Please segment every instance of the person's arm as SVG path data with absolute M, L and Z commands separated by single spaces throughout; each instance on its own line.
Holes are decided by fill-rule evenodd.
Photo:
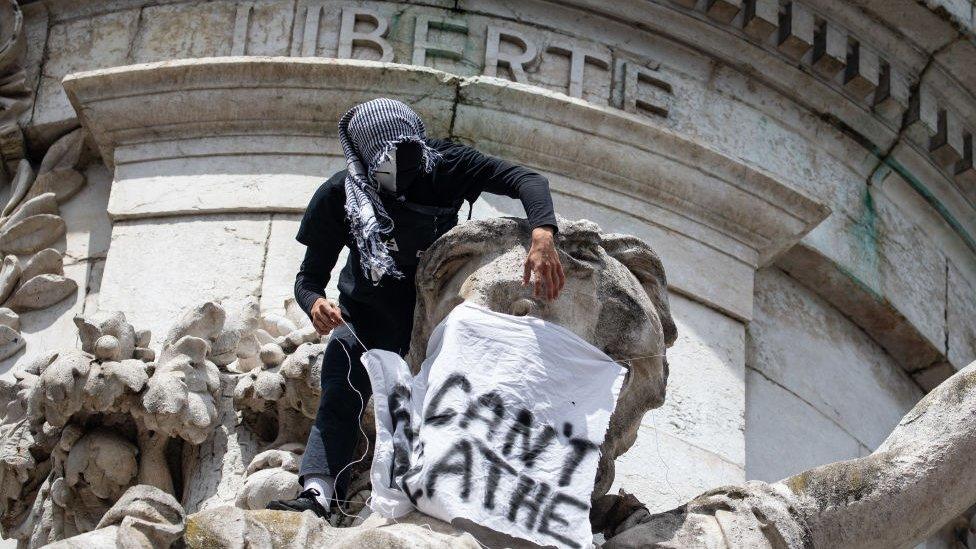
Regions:
M 312 321 L 313 325 L 320 334 L 325 335 L 342 322 L 341 313 L 337 305 L 325 297 L 325 289 L 340 252 L 346 241 L 345 234 L 348 229 L 344 222 L 344 189 L 343 185 L 344 171 L 332 177 L 315 192 L 303 216 L 296 239 L 307 247 L 304 258 L 296 276 L 294 290 L 296 301 Z
M 308 247 L 296 277 L 294 290 L 297 303 L 311 318 L 312 307 L 317 300 L 325 297 L 325 288 L 329 281 L 331 272 L 337 261 L 341 247 L 328 249 L 317 247 Z
M 525 167 L 483 154 L 472 147 L 463 147 L 458 160 L 465 176 L 471 178 L 477 191 L 497 194 L 519 199 L 523 205 L 530 228 L 550 227 L 554 234 L 558 229 L 548 179 L 536 172 Z
M 548 181 L 544 176 L 530 169 L 484 154 L 470 147 L 462 147 L 457 163 L 464 175 L 474 183 L 474 195 L 483 191 L 519 199 L 525 211 L 527 220 L 532 230 L 530 248 L 524 264 L 523 285 L 529 284 L 532 274 L 535 274 L 535 297 L 545 297 L 551 300 L 557 298 L 565 283 L 565 277 L 555 244 L 555 234 L 558 228 Z

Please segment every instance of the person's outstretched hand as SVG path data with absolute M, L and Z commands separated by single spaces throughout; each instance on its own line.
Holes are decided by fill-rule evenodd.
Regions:
M 337 326 L 343 322 L 341 312 L 337 304 L 330 300 L 323 298 L 319 298 L 314 303 L 311 309 L 311 317 L 313 325 L 319 335 L 327 335 Z
M 536 298 L 556 299 L 565 284 L 565 278 L 554 240 L 554 229 L 548 226 L 533 228 L 530 249 L 524 264 L 523 285 L 528 285 L 534 273 L 534 294 Z

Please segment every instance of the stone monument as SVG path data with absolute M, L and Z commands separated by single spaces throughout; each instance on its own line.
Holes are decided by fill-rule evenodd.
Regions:
M 424 292 L 417 329 L 430 328 L 461 295 L 516 313 L 549 315 L 601 345 L 654 349 L 667 344 L 667 361 L 637 361 L 600 468 L 594 525 L 620 547 L 647 538 L 694 543 L 693 531 L 721 531 L 738 540 L 756 529 L 820 547 L 850 542 L 850 520 L 888 513 L 861 537 L 946 548 L 965 536 L 971 519 L 948 476 L 904 493 L 927 511 L 915 518 L 899 515 L 908 506 L 888 492 L 905 473 L 966 467 L 947 453 L 961 434 L 938 430 L 916 406 L 950 397 L 976 355 L 976 40 L 973 2 L 956 0 L 623 0 L 504 0 L 401 2 L 322 0 L 0 0 L 0 365 L 5 401 L 2 547 L 35 537 L 89 547 L 124 536 L 154 545 L 206 532 L 199 520 L 228 505 L 256 537 L 265 522 L 320 540 L 352 536 L 428 536 L 432 528 L 444 544 L 463 543 L 455 530 L 415 516 L 414 526 L 358 526 L 345 516 L 331 529 L 256 511 L 267 499 L 295 493 L 294 470 L 317 388 L 314 338 L 293 306 L 285 306 L 303 250 L 293 237 L 314 188 L 344 165 L 335 134 L 336 121 L 351 105 L 383 95 L 403 100 L 423 115 L 431 136 L 451 138 L 537 170 L 550 180 L 557 212 L 633 238 L 617 238 L 573 221 L 574 234 L 599 241 L 597 254 L 629 281 L 622 295 L 579 285 L 555 311 L 495 297 L 497 289 L 461 284 L 474 270 L 516 259 L 478 238 L 487 226 L 516 241 L 512 228 L 488 219 L 522 215 L 518 202 L 486 194 L 473 205 L 473 223 L 453 234 L 487 264 L 445 257 L 456 274 Z M 945 460 L 927 463 L 904 446 L 908 436 Z M 594 329 L 623 316 L 645 335 Z M 589 251 L 566 240 L 566 260 L 585 268 Z M 646 289 L 639 310 L 625 307 L 635 283 Z M 654 288 L 657 270 L 643 250 L 653 249 L 668 277 Z M 828 492 L 818 478 L 868 480 L 827 483 L 859 490 Z M 945 505 L 928 498 L 934 485 L 946 490 Z M 352 498 L 359 506 L 369 492 L 361 481 Z

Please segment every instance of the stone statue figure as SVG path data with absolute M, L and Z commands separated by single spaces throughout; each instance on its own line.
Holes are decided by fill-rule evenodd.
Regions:
M 423 360 L 431 331 L 460 301 L 467 300 L 503 313 L 534 316 L 562 325 L 614 358 L 624 359 L 629 374 L 622 389 L 601 451 L 594 496 L 604 495 L 614 480 L 614 461 L 634 444 L 641 418 L 649 410 L 661 406 L 664 402 L 668 370 L 665 351 L 676 340 L 676 329 L 670 313 L 664 269 L 658 256 L 646 243 L 632 236 L 602 233 L 597 225 L 589 221 L 562 222 L 559 244 L 566 280 L 563 290 L 568 295 L 556 301 L 529 299 L 514 266 L 519 265 L 529 238 L 529 227 L 519 219 L 501 218 L 464 224 L 446 234 L 428 249 L 418 272 L 418 292 L 411 346 L 407 359 L 415 374 Z
M 297 493 L 297 467 L 315 411 L 323 344 L 304 314 L 291 302 L 283 315 L 261 314 L 252 301 L 236 312 L 210 302 L 186 311 L 154 350 L 149 333 L 131 326 L 120 312 L 76 318 L 82 348 L 49 351 L 0 384 L 0 527 L 5 538 L 18 538 L 21 547 L 164 547 L 182 540 L 188 547 L 247 547 L 363 546 L 472 547 L 511 543 L 479 531 L 478 539 L 454 526 L 416 512 L 393 522 L 374 516 L 355 520 L 369 496 L 369 443 L 360 441 L 364 462 L 352 475 L 347 506 L 331 522 L 305 514 L 261 510 L 268 501 Z M 970 473 L 976 463 L 976 363 L 962 370 L 924 398 L 871 456 L 813 469 L 777 483 L 754 482 L 711 490 L 671 512 L 652 514 L 630 494 L 606 494 L 613 480 L 613 460 L 632 445 L 643 414 L 664 402 L 668 368 L 665 353 L 677 335 L 669 310 L 664 269 L 651 248 L 634 237 L 603 233 L 590 221 L 562 222 L 559 244 L 567 278 L 564 297 L 553 303 L 525 298 L 515 269 L 528 243 L 528 225 L 514 218 L 468 222 L 449 231 L 425 253 L 418 271 L 418 300 L 408 364 L 418 369 L 432 328 L 463 299 L 504 313 L 537 316 L 563 325 L 627 366 L 628 375 L 602 449 L 591 513 L 593 529 L 604 533 L 607 547 L 664 547 L 873 548 L 906 546 L 934 532 L 944 517 L 958 515 L 976 501 L 976 481 Z M 362 430 L 373 433 L 371 417 L 366 417 Z

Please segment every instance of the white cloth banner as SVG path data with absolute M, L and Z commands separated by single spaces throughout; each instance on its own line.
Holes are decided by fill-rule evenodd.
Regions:
M 392 519 L 403 515 L 413 508 L 446 521 L 463 518 L 490 529 L 543 545 L 581 547 L 593 545 L 588 514 L 601 446 L 624 378 L 625 369 L 597 348 L 561 326 L 535 318 L 507 315 L 467 302 L 457 306 L 433 332 L 427 348 L 427 356 L 417 376 L 411 376 L 407 364 L 395 353 L 373 349 L 362 356 L 373 387 L 377 435 L 371 472 L 373 512 Z

